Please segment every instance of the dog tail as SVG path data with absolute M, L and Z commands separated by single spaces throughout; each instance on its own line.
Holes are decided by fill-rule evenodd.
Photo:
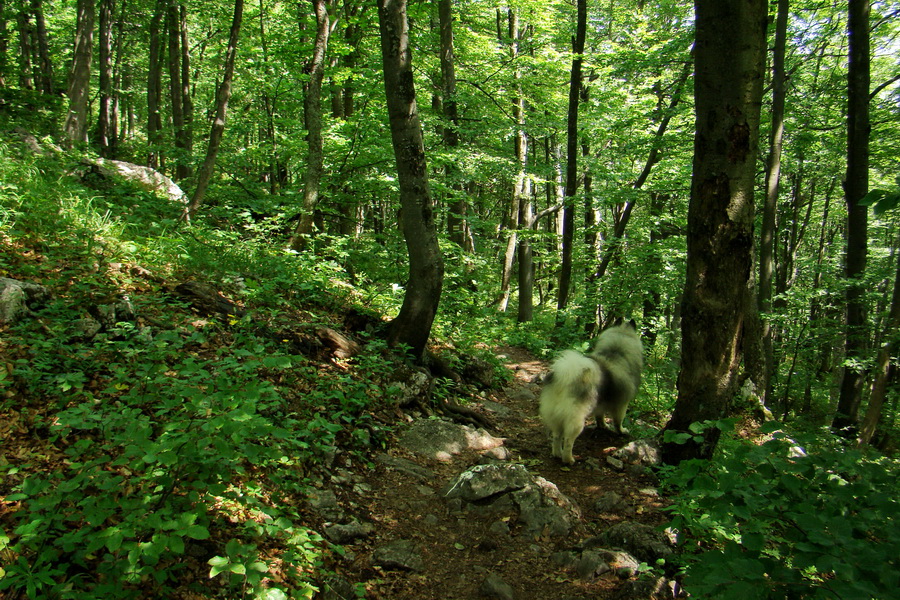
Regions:
M 570 390 L 587 391 L 596 388 L 601 383 L 601 369 L 596 361 L 574 350 L 566 350 L 553 362 L 551 378 L 548 384 Z M 580 396 L 581 392 L 575 395 Z

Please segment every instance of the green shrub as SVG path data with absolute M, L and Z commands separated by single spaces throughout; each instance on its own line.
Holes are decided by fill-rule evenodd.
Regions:
M 679 530 L 684 548 L 685 588 L 693 597 L 765 599 L 838 598 L 846 600 L 884 600 L 895 597 L 900 585 L 900 505 L 897 498 L 897 462 L 838 445 L 813 447 L 812 439 L 790 438 L 776 431 L 770 440 L 760 445 L 745 442 L 726 444 L 721 456 L 712 462 L 688 460 L 666 474 L 666 482 L 677 493 L 669 510 L 674 514 L 673 527 Z

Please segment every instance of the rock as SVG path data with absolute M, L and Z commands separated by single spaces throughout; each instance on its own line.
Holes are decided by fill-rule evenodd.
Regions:
M 519 464 L 500 464 L 492 463 L 473 466 L 451 480 L 443 495 L 447 498 L 460 498 L 468 502 L 474 502 L 509 492 L 522 489 L 534 481 L 532 476 L 525 467 Z
M 403 407 L 422 402 L 429 397 L 433 382 L 430 376 L 422 371 L 413 371 L 410 373 L 405 373 L 401 375 L 403 377 L 402 381 L 394 382 L 392 386 L 398 390 L 399 394 L 396 399 L 397 405 Z
M 373 524 L 367 523 L 363 523 L 355 519 L 346 524 L 337 524 L 329 525 L 324 528 L 324 534 L 330 541 L 341 545 L 350 543 L 356 540 L 370 535 L 374 530 Z
M 432 481 L 435 476 L 434 471 L 421 466 L 414 462 L 407 459 L 392 456 L 383 453 L 376 457 L 377 461 L 394 470 L 401 472 L 419 479 L 423 481 Z
M 489 574 L 478 590 L 482 596 L 504 600 L 513 600 L 515 596 L 513 588 L 501 578 L 494 574 Z
M 581 557 L 575 562 L 575 570 L 579 578 L 586 580 L 590 580 L 598 576 L 611 570 L 611 568 L 599 553 L 591 551 L 587 551 L 582 553 Z
M 424 563 L 421 557 L 420 552 L 410 540 L 397 540 L 388 543 L 376 549 L 372 556 L 372 562 L 375 566 L 379 566 L 388 569 L 397 569 L 418 572 L 424 570 Z
M 614 470 L 619 471 L 624 471 L 624 462 L 612 456 L 608 456 L 606 459 L 607 464 Z
M 673 554 L 672 544 L 666 534 L 649 526 L 638 523 L 625 522 L 614 525 L 602 534 L 592 539 L 596 545 L 617 548 L 621 548 L 641 561 L 651 565 L 660 559 L 665 559 Z
M 183 204 L 187 204 L 187 197 L 183 191 L 173 180 L 151 168 L 122 161 L 98 158 L 89 163 L 104 177 L 118 176 L 149 192 L 158 193 L 168 198 L 172 201 Z
M 681 587 L 676 581 L 670 580 L 664 577 L 655 577 L 650 579 L 643 579 L 626 582 L 617 592 L 614 597 L 615 600 L 671 600 L 686 597 L 686 595 Z
M 580 518 L 580 511 L 575 503 L 562 494 L 554 484 L 541 477 L 535 477 L 533 483 L 525 488 L 512 494 L 519 508 L 520 514 L 520 520 L 524 525 L 522 534 L 537 537 L 546 534 L 561 537 L 567 535 L 576 521 Z
M 325 489 L 311 491 L 307 497 L 307 502 L 311 510 L 327 521 L 338 522 L 343 522 L 346 517 L 345 513 L 338 503 L 336 495 L 333 490 Z
M 470 426 L 457 424 L 438 419 L 425 419 L 414 422 L 400 437 L 399 442 L 403 447 L 416 454 L 443 461 L 449 461 L 455 455 L 467 450 L 486 450 L 503 445 L 503 439 L 494 437 L 482 429 L 476 429 Z
M 660 449 L 654 441 L 646 439 L 639 439 L 631 442 L 625 446 L 615 451 L 612 455 L 617 459 L 627 463 L 648 466 L 655 466 L 661 463 Z
M 357 598 L 356 587 L 343 578 L 337 575 L 331 575 L 320 583 L 320 592 L 315 596 L 316 600 L 347 600 L 353 598 Z
M 627 514 L 633 514 L 635 511 L 620 495 L 614 492 L 609 492 L 600 497 L 594 504 L 594 510 L 600 513 Z
M 44 286 L 37 284 L 4 277 L 0 277 L 0 323 L 15 323 L 48 300 L 50 296 L 49 291 Z

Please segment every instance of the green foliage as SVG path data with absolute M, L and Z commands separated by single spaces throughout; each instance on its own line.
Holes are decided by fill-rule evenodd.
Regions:
M 896 495 L 898 462 L 841 446 L 839 442 L 820 444 L 827 435 L 789 437 L 779 430 L 763 443 L 732 442 L 724 445 L 715 462 L 687 461 L 666 474 L 666 485 L 676 493 L 670 510 L 674 516 L 672 524 L 680 533 L 684 548 L 685 588 L 696 598 L 837 598 L 867 600 L 893 598 L 900 583 L 900 504 Z

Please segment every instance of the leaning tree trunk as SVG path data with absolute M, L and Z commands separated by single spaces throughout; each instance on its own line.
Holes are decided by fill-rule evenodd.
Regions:
M 309 76 L 304 103 L 304 109 L 307 132 L 307 143 L 308 149 L 301 214 L 290 244 L 294 250 L 302 250 L 309 236 L 314 232 L 314 214 L 319 198 L 319 193 L 323 170 L 322 104 L 321 100 L 325 61 L 330 27 L 326 4 L 324 0 L 312 0 L 317 25 L 317 29 L 312 57 L 307 64 L 304 70 Z
M 406 0 L 378 0 L 378 12 L 387 108 L 400 189 L 401 225 L 406 242 L 409 260 L 409 277 L 403 303 L 397 317 L 391 322 L 388 340 L 392 346 L 403 345 L 408 346 L 417 360 L 422 360 L 440 299 L 444 271 L 434 218 L 434 208 L 430 192 L 422 129 L 416 104 L 408 25 Z
M 563 213 L 562 214 L 562 250 L 557 303 L 557 323 L 561 322 L 567 305 L 571 283 L 574 231 L 575 199 L 578 183 L 578 111 L 582 80 L 582 66 L 586 32 L 587 10 L 587 0 L 577 0 L 576 34 L 573 40 L 573 56 L 571 70 L 567 122 L 567 163 Z
M 869 0 L 849 0 L 848 123 L 847 167 L 844 188 L 848 211 L 845 274 L 848 281 L 847 292 L 845 358 L 849 360 L 843 371 L 839 400 L 832 426 L 836 431 L 845 432 L 857 424 L 865 375 L 853 364 L 864 356 L 867 338 L 863 277 L 867 259 L 867 207 L 859 204 L 868 191 L 869 100 L 870 69 L 869 48 Z
M 76 144 L 87 142 L 87 124 L 93 39 L 94 11 L 94 0 L 78 0 L 74 57 L 68 86 L 69 108 L 64 127 L 67 143 L 70 147 Z
M 243 0 L 236 0 L 227 50 L 226 51 L 223 78 L 216 95 L 216 111 L 210 132 L 206 157 L 197 174 L 197 184 L 190 203 L 183 215 L 183 220 L 189 220 L 202 203 L 214 169 L 216 158 L 224 132 L 228 105 L 231 94 L 235 60 L 243 12 Z
M 735 391 L 741 356 L 741 339 L 753 264 L 754 179 L 758 147 L 758 133 L 765 61 L 767 4 L 765 0 L 696 0 L 695 89 L 696 118 L 693 169 L 687 231 L 687 269 L 682 321 L 682 355 L 676 407 L 665 430 L 680 434 L 687 431 L 692 423 L 723 418 Z M 687 458 L 710 458 L 721 431 L 709 428 L 698 442 L 692 437 L 683 445 L 670 440 L 663 445 L 663 459 L 671 465 Z
M 772 70 L 772 120 L 765 183 L 765 196 L 760 236 L 759 261 L 758 303 L 760 315 L 761 354 L 755 380 L 761 401 L 768 405 L 772 394 L 773 345 L 773 332 L 771 324 L 772 294 L 773 287 L 776 211 L 780 184 L 781 162 L 784 128 L 785 96 L 785 55 L 789 0 L 778 0 Z

